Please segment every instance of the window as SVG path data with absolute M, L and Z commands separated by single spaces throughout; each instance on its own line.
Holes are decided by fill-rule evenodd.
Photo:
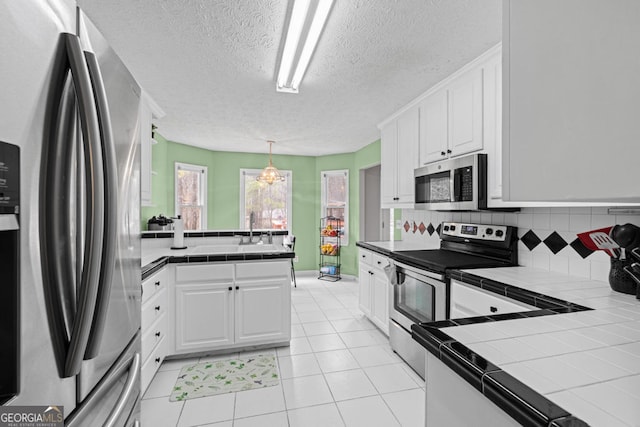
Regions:
M 261 170 L 249 169 L 240 169 L 240 229 L 250 229 L 249 219 L 252 212 L 254 213 L 253 229 L 291 229 L 292 211 L 292 171 L 279 170 L 281 174 L 285 177 L 285 181 L 268 184 L 256 181 L 256 177 L 260 174 Z
M 342 240 L 341 245 L 348 245 L 349 194 L 349 170 L 337 170 L 333 171 L 321 171 L 321 217 L 334 217 L 339 219 L 339 230 Z
M 175 162 L 175 214 L 180 215 L 184 222 L 184 230 L 204 230 L 207 226 L 207 167 Z

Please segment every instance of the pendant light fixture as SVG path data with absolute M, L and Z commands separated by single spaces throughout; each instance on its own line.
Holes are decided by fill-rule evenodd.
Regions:
M 281 175 L 277 168 L 273 166 L 272 161 L 272 145 L 276 141 L 266 141 L 269 145 L 269 162 L 268 166 L 264 168 L 262 172 L 256 178 L 257 181 L 266 183 L 270 185 L 277 181 L 281 182 L 285 180 L 285 176 Z

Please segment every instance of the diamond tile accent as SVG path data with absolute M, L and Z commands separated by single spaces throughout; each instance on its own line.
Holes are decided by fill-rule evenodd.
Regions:
M 404 228 L 405 232 L 408 232 L 411 226 L 410 225 L 408 221 L 405 221 L 403 228 Z
M 434 234 L 435 229 L 431 223 L 430 222 L 427 228 L 427 231 L 430 236 Z
M 415 221 L 413 221 L 413 233 L 415 234 L 418 229 L 418 227 Z
M 426 230 L 426 228 L 423 222 L 422 221 L 418 227 L 418 231 L 419 230 L 421 235 L 423 235 Z
M 528 231 L 522 236 L 520 240 L 526 245 L 529 250 L 533 250 L 536 247 L 542 242 L 538 236 L 531 230 Z
M 555 254 L 559 252 L 569 244 L 558 234 L 558 233 L 554 231 L 542 242 Z
M 586 258 L 591 255 L 594 251 L 584 246 L 584 245 L 577 237 L 575 240 L 570 243 L 570 245 L 583 259 Z
M 440 224 L 439 223 L 436 229 L 437 234 L 440 235 L 441 231 L 441 229 L 442 225 Z

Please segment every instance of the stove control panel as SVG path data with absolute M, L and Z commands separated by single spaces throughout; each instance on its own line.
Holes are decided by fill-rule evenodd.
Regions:
M 442 222 L 441 235 L 450 236 L 461 238 L 466 238 L 478 240 L 504 242 L 507 234 L 507 226 L 474 224 L 462 223 Z

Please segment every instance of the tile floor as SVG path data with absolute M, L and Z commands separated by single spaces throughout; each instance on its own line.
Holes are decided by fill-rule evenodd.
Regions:
M 292 337 L 291 346 L 261 350 L 277 356 L 281 382 L 278 386 L 176 402 L 170 402 L 168 397 L 182 366 L 199 361 L 234 358 L 238 353 L 209 357 L 167 361 L 161 367 L 142 400 L 142 426 L 279 427 L 343 426 L 358 427 L 424 426 L 424 410 L 425 400 L 424 381 L 418 376 L 390 349 L 387 337 L 362 315 L 358 307 L 358 290 L 357 281 L 346 279 L 334 283 L 318 280 L 313 276 L 298 274 L 298 287 L 292 289 Z

